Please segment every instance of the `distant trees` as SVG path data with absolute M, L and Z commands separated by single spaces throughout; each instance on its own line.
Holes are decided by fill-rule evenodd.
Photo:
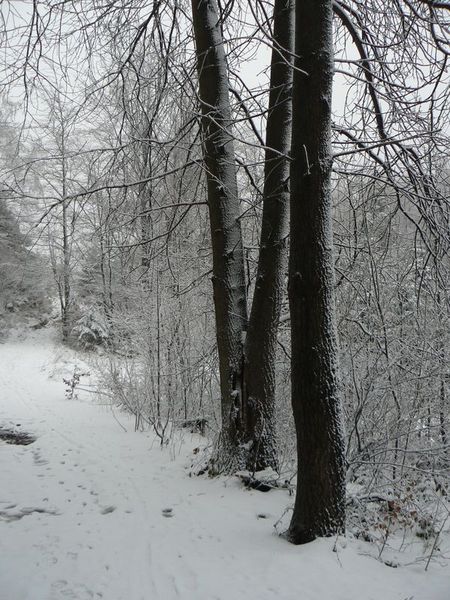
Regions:
M 9 320 L 8 313 L 18 312 L 23 318 L 27 316 L 34 318 L 38 317 L 40 312 L 48 310 L 48 274 L 43 259 L 34 250 L 35 237 L 27 234 L 29 213 L 15 197 L 15 190 L 20 184 L 24 172 L 20 169 L 22 159 L 19 155 L 21 148 L 18 131 L 14 124 L 14 105 L 3 101 L 0 104 L 0 129 L 2 136 L 2 142 L 0 146 L 0 320 L 3 326 L 7 328 Z M 15 174 L 15 178 L 10 177 L 11 172 Z
M 48 273 L 43 258 L 34 252 L 32 241 L 20 228 L 19 224 L 21 220 L 19 214 L 11 208 L 7 199 L 2 198 L 0 193 L 0 328 L 18 324 L 21 316 L 22 320 L 29 318 L 37 319 L 49 310 Z M 14 313 L 19 315 L 12 319 Z
M 69 196 L 84 184 L 84 175 L 81 171 L 78 152 L 83 143 L 81 139 L 76 139 L 78 134 L 74 120 L 74 107 L 64 99 L 64 92 L 52 90 L 44 95 L 45 117 L 41 139 L 33 141 L 33 150 L 35 154 L 28 167 L 33 174 L 38 188 L 43 196 L 51 196 L 51 200 L 44 203 L 41 207 L 45 227 L 42 233 L 42 239 L 46 239 L 49 256 L 60 309 L 62 338 L 65 343 L 69 341 L 76 317 L 76 306 L 74 288 L 74 274 L 77 257 L 76 248 L 77 220 L 80 210 L 77 201 Z
M 28 283 L 25 279 L 25 271 L 21 265 L 21 261 L 27 258 L 26 237 L 21 233 L 17 219 L 14 215 L 8 208 L 6 200 L 0 198 L 0 250 L 2 258 L 0 266 L 0 296 L 2 313 L 7 309 L 13 310 L 16 305 L 24 300 L 23 296 Z

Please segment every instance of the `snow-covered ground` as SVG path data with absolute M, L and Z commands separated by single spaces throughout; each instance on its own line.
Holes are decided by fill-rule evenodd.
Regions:
M 38 439 L 28 447 L 0 443 L 0 600 L 82 600 L 102 598 L 106 600 L 240 600 L 291 599 L 314 600 L 449 600 L 450 596 L 450 571 L 445 558 L 432 560 L 426 573 L 423 561 L 392 569 L 369 556 L 368 544 L 354 540 L 322 540 L 296 548 L 277 535 L 273 526 L 293 500 L 284 489 L 265 493 L 243 490 L 236 478 L 212 480 L 205 477 L 190 477 L 186 467 L 195 456 L 193 452 L 198 440 L 186 434 L 170 447 L 161 450 L 152 433 L 134 433 L 132 420 L 98 404 L 98 396 L 82 395 L 78 401 L 65 398 L 62 377 L 72 374 L 76 358 L 52 340 L 51 332 L 44 331 L 0 345 L 0 426 L 32 432 Z

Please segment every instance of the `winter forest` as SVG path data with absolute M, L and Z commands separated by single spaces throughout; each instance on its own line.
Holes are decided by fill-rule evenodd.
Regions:
M 0 11 L 0 600 L 175 600 L 292 600 L 447 600 L 450 596 L 450 403 L 449 399 L 450 231 L 450 2 L 424 0 L 2 0 Z

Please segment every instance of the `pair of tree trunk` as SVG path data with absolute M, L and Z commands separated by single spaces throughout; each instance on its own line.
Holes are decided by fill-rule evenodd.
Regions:
M 275 426 L 275 355 L 286 259 L 286 246 L 289 198 L 291 206 L 289 284 L 292 337 L 292 400 L 298 445 L 298 480 L 296 501 L 288 538 L 296 544 L 344 530 L 345 478 L 343 438 L 337 377 L 337 348 L 333 310 L 333 275 L 330 180 L 331 176 L 331 113 L 333 53 L 331 0 L 275 0 L 273 20 L 273 42 L 269 104 L 267 119 L 262 228 L 254 297 L 248 318 L 244 261 L 227 64 L 221 32 L 221 25 L 215 0 L 191 0 L 197 53 L 204 153 L 213 255 L 213 281 L 222 404 L 222 433 L 215 460 L 217 471 L 231 471 L 237 468 L 258 469 L 277 466 Z M 295 69 L 291 66 L 294 54 L 294 13 L 295 17 Z M 292 108 L 292 157 L 289 165 Z M 292 187 L 289 192 L 289 169 Z
M 248 317 L 245 270 L 232 120 L 229 96 L 228 68 L 222 38 L 220 21 L 215 0 L 193 0 L 192 7 L 198 62 L 198 71 L 202 117 L 203 140 L 213 256 L 213 281 L 222 406 L 222 431 L 215 459 L 215 468 L 219 471 L 231 471 L 244 468 L 251 470 L 277 466 L 275 423 L 275 355 L 285 266 L 289 193 L 288 188 L 289 169 L 288 154 L 290 145 L 293 30 L 292 0 L 277 0 L 275 4 L 275 19 L 265 163 L 265 179 L 263 194 L 263 212 L 259 262 L 252 308 Z

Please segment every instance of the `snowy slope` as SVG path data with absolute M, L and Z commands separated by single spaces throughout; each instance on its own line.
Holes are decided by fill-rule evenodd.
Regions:
M 427 573 L 422 564 L 392 569 L 366 555 L 363 542 L 324 540 L 302 547 L 294 547 L 276 535 L 273 525 L 292 501 L 285 490 L 267 493 L 243 490 L 235 479 L 213 480 L 189 476 L 185 466 L 197 441 L 187 436 L 162 451 L 152 434 L 134 433 L 131 420 L 100 405 L 86 395 L 79 400 L 66 400 L 62 378 L 72 373 L 76 358 L 53 342 L 50 334 L 42 330 L 25 339 L 0 345 L 0 426 L 21 428 L 38 436 L 36 442 L 25 447 L 0 443 L 0 600 L 82 600 L 102 598 L 106 600 L 241 600 L 291 599 L 314 600 L 449 600 L 450 578 L 448 567 L 433 560 Z

